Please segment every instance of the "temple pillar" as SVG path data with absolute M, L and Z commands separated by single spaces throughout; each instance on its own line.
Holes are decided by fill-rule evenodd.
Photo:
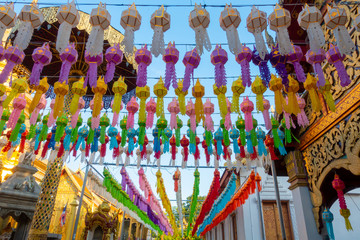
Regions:
M 76 209 L 78 205 L 78 203 L 75 197 L 71 203 L 70 204 L 70 215 L 68 219 L 68 223 L 65 236 L 65 240 L 71 240 L 73 235 L 74 223 L 75 218 L 76 214 Z
M 312 240 L 323 239 L 321 235 L 318 233 L 313 212 L 310 210 L 314 208 L 313 207 L 310 196 L 304 163 L 301 152 L 297 150 L 295 151 L 289 152 L 285 158 L 286 167 L 289 178 L 288 181 L 291 184 L 289 188 L 292 193 L 295 211 L 297 227 L 299 239 L 304 240 Z
M 54 162 L 49 162 L 41 185 L 41 191 L 37 202 L 36 207 L 35 213 L 32 221 L 31 228 L 29 234 L 28 240 L 46 240 L 53 211 L 54 211 L 55 201 L 60 180 L 61 173 L 64 161 L 63 160 L 63 156 L 55 158 Z

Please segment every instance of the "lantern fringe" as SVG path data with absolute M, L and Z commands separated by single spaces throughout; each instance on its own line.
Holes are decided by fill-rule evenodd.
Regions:
M 183 94 L 179 94 L 178 96 L 178 100 L 180 109 L 180 113 L 183 115 L 187 114 L 186 113 L 186 108 L 185 99 L 185 95 Z
M 129 26 L 128 25 L 125 29 L 125 31 L 124 38 L 121 44 L 122 45 L 125 47 L 124 51 L 127 57 L 133 55 L 134 41 L 134 33 L 135 29 L 133 27 Z
M 318 78 L 317 85 L 318 87 L 326 85 L 325 84 L 325 78 L 322 67 L 320 63 L 316 63 L 314 64 L 313 65 L 314 69 L 315 69 L 316 74 Z
M 62 64 L 59 77 L 59 82 L 61 83 L 66 82 L 67 85 L 68 83 L 68 76 L 69 76 L 72 65 L 72 63 L 69 63 L 71 62 L 65 60 L 65 61 L 62 62 Z
M 0 82 L 1 84 L 6 82 L 9 76 L 13 69 L 17 64 L 9 60 L 8 60 L 5 66 L 0 74 Z
M 303 69 L 301 65 L 298 61 L 294 61 L 296 62 L 292 62 L 297 78 L 298 81 L 304 83 L 306 80 L 306 76 Z
M 72 29 L 72 25 L 67 22 L 68 21 L 62 21 L 64 22 L 60 24 L 58 31 L 56 42 L 56 48 L 59 53 L 62 53 L 64 49 L 68 46 L 71 33 Z
M 84 84 L 84 86 L 88 86 L 86 85 L 89 84 L 91 88 L 92 87 L 96 87 L 97 83 L 97 70 L 98 66 L 96 62 L 89 62 L 88 65 L 89 65 L 87 73 Z
M 334 34 L 337 45 L 342 56 L 343 55 L 349 55 L 351 56 L 355 49 L 356 48 L 354 43 L 349 34 L 347 28 L 343 25 L 338 25 L 337 27 L 332 30 L 333 34 Z
M 242 48 L 242 44 L 241 44 L 237 29 L 235 28 L 233 24 L 229 26 L 231 27 L 226 28 L 226 34 L 230 52 L 234 54 L 235 56 Z
M 145 87 L 147 83 L 147 65 L 142 61 L 141 61 L 138 66 L 138 72 L 136 84 L 139 87 Z
M 174 89 L 178 88 L 177 80 L 176 77 L 176 73 L 175 66 L 173 62 L 169 62 L 167 63 L 166 63 L 165 80 L 164 85 L 169 91 L 169 89 L 171 82 Z
M 154 56 L 157 57 L 161 54 L 163 55 L 165 52 L 164 44 L 165 46 L 164 39 L 164 33 L 161 26 L 155 26 L 154 28 L 154 32 L 153 36 L 152 41 L 151 51 Z
M 25 50 L 28 46 L 32 37 L 34 29 L 31 22 L 29 21 L 30 22 L 21 21 L 20 26 L 19 26 L 17 35 L 14 41 L 14 45 L 16 46 L 16 44 L 21 51 Z
M 187 64 L 185 70 L 184 78 L 183 82 L 183 86 L 182 91 L 185 92 L 189 89 L 190 85 L 190 81 L 193 75 L 194 68 L 191 64 Z
M 87 52 L 89 52 L 90 56 L 94 56 L 102 54 L 103 50 L 104 34 L 104 29 L 99 25 L 95 26 L 92 26 L 92 29 L 88 38 L 85 49 L 86 49 Z
M 211 44 L 210 39 L 207 32 L 206 28 L 204 28 L 201 24 L 200 26 L 195 29 L 196 50 L 197 49 L 199 55 L 202 55 L 203 51 L 203 47 L 204 48 L 208 51 L 210 51 L 212 47 Z
M 336 62 L 334 62 L 334 66 L 335 66 L 338 73 L 338 75 L 340 80 L 340 84 L 343 88 L 344 87 L 348 86 L 351 82 L 351 81 L 342 61 L 340 60 Z
M 242 60 L 240 64 L 241 66 L 242 82 L 243 86 L 246 87 L 250 87 L 251 85 L 251 80 L 250 69 L 250 65 L 248 61 L 246 60 Z
M 39 62 L 35 62 L 32 69 L 31 74 L 29 78 L 29 81 L 30 85 L 38 85 L 40 80 L 40 76 L 44 66 L 45 65 Z
M 286 55 L 292 53 L 293 49 L 291 43 L 287 27 L 285 26 L 286 27 L 281 27 L 277 28 L 276 35 L 277 42 L 279 46 L 279 53 L 282 55 Z
M 255 38 L 255 40 L 256 48 L 258 52 L 261 59 L 264 60 L 267 54 L 268 54 L 268 50 L 267 50 L 265 42 L 263 37 L 262 32 L 259 28 L 256 28 L 254 33 L 253 34 Z
M 310 44 L 310 47 L 311 51 L 316 52 L 323 46 L 325 45 L 325 39 L 324 35 L 323 30 L 318 22 L 314 22 L 316 23 L 310 23 L 307 29 L 308 36 Z

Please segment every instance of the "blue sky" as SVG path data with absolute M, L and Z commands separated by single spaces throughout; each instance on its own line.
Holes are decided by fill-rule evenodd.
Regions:
M 193 30 L 189 27 L 188 20 L 188 16 L 193 7 L 169 7 L 165 9 L 171 16 L 171 24 L 170 28 L 164 35 L 166 45 L 170 41 L 175 41 L 175 44 L 195 44 L 195 35 Z M 214 67 L 210 61 L 210 52 L 205 51 L 201 57 L 201 61 L 199 66 L 194 73 L 195 78 L 199 77 L 201 83 L 205 88 L 205 96 L 202 101 L 205 102 L 206 98 L 214 96 L 212 86 L 214 83 Z M 136 47 L 140 48 L 140 44 L 150 44 L 152 40 L 153 31 L 150 26 L 150 16 L 158 7 L 152 7 L 138 6 L 137 8 L 142 17 L 142 23 L 140 29 L 135 32 L 135 39 Z M 227 43 L 226 34 L 221 28 L 219 22 L 219 17 L 223 8 L 217 7 L 207 7 L 206 9 L 210 14 L 210 24 L 207 30 L 210 38 L 211 43 Z M 240 65 L 235 60 L 235 56 L 231 54 L 227 46 L 222 46 L 228 53 L 229 60 L 225 66 L 228 78 L 227 81 L 228 91 L 226 95 L 231 96 L 231 84 L 241 73 Z M 254 41 L 253 35 L 246 30 L 246 18 L 250 12 L 251 6 L 246 7 L 237 7 L 242 19 L 241 23 L 238 29 L 241 42 L 246 43 L 252 48 Z M 192 194 L 194 178 L 193 173 L 195 169 L 182 169 L 182 195 L 184 199 Z M 174 183 L 172 177 L 176 169 L 172 168 L 161 168 L 167 192 L 169 199 L 176 199 L 174 189 Z M 200 195 L 206 195 L 212 180 L 214 168 L 200 169 Z M 165 65 L 160 55 L 157 59 L 153 56 L 152 62 L 148 69 L 148 77 L 155 77 L 164 76 Z M 111 15 L 111 25 L 123 33 L 123 29 L 120 25 L 121 12 L 127 8 L 123 6 L 109 6 L 107 8 Z M 181 54 L 179 60 L 176 65 L 177 77 L 179 78 L 183 77 L 185 66 L 181 63 L 185 52 L 190 51 L 194 46 L 184 45 L 176 45 Z M 195 1 L 174 0 L 170 1 L 153 1 L 137 0 L 134 4 L 194 4 Z M 83 3 L 92 3 L 97 4 L 99 0 L 77 0 L 79 10 L 89 13 L 96 5 L 80 5 Z M 145 173 L 155 192 L 156 175 L 157 167 L 145 169 Z M 135 184 L 138 185 L 137 168 L 127 167 L 127 171 Z M 197 4 L 220 5 L 231 2 L 219 0 L 196 1 Z M 219 111 L 216 98 L 210 100 L 215 104 L 215 113 L 212 118 L 217 125 L 220 120 Z M 110 167 L 109 170 L 120 180 L 120 167 Z M 15 11 L 19 13 L 25 1 L 17 0 L 15 6 Z M 260 10 L 264 11 L 269 15 L 273 10 L 274 6 L 261 6 Z M 255 101 L 255 96 L 248 87 L 242 96 L 251 96 L 250 100 Z M 253 112 L 253 116 L 258 120 L 259 124 L 263 124 L 262 114 Z M 258 67 L 251 64 L 251 75 L 259 75 Z M 151 90 L 151 95 L 153 95 L 153 85 L 158 81 L 153 79 L 149 79 L 148 84 Z M 79 162 L 72 161 L 68 164 L 74 171 L 78 168 Z M 259 4 L 276 4 L 275 0 L 265 0 L 256 2 Z M 265 94 L 272 104 L 273 102 L 273 93 L 268 90 Z M 168 164 L 170 155 L 165 154 L 162 158 L 162 164 Z M 38 2 L 40 7 L 46 7 L 46 3 L 52 2 L 48 0 L 44 1 L 40 0 Z M 166 96 L 175 97 L 174 90 L 171 88 Z M 131 5 L 134 1 L 123 0 L 120 4 L 127 4 Z M 249 1 L 237 1 L 232 4 L 249 4 Z M 165 99 L 165 112 L 167 112 L 167 105 L 172 99 Z M 194 165 L 193 157 L 189 155 L 189 165 Z M 178 153 L 177 165 L 181 163 L 181 154 Z M 112 1 L 108 0 L 102 2 L 109 3 L 120 3 L 117 1 Z M 275 38 L 275 33 L 268 28 L 269 33 Z M 183 122 L 187 123 L 188 116 L 182 117 Z M 205 165 L 205 159 L 200 159 L 200 165 Z M 232 118 L 233 124 L 236 120 L 237 116 L 233 114 Z M 148 137 L 152 140 L 151 131 L 147 131 Z M 101 173 L 103 166 L 95 166 Z M 110 156 L 104 161 L 109 162 L 113 161 Z M 188 128 L 184 126 L 182 130 L 183 135 Z M 199 127 L 198 134 L 202 134 L 203 130 Z M 59 1 L 59 5 L 66 3 L 68 1 Z M 275 71 L 269 64 L 271 72 Z M 137 159 L 133 158 L 131 161 L 135 163 Z M 165 116 L 169 121 L 170 114 Z M 176 201 L 171 203 L 176 206 Z M 84 164 L 79 166 L 84 168 Z M 201 145 L 199 150 L 202 152 Z M 216 47 L 214 44 L 212 50 Z M 213 166 L 213 157 L 211 162 Z M 222 160 L 221 165 L 225 162 Z

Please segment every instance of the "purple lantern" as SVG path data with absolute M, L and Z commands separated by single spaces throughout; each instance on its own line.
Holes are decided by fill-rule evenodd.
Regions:
M 41 46 L 43 47 L 38 47 L 33 51 L 32 58 L 34 62 L 30 78 L 29 79 L 30 85 L 35 85 L 35 86 L 39 85 L 40 77 L 40 75 L 44 66 L 49 64 L 50 63 L 52 58 L 52 54 L 50 50 L 49 49 L 49 43 L 45 43 Z
M 185 57 L 184 55 L 183 63 L 185 66 L 185 72 L 184 76 L 183 85 L 182 91 L 185 92 L 189 89 L 190 85 L 190 78 L 192 77 L 194 69 L 197 68 L 200 62 L 200 56 L 197 51 L 195 46 L 195 48 L 193 50 L 186 52 Z
M 107 60 L 107 65 L 106 67 L 107 71 L 105 75 L 104 80 L 106 84 L 110 82 L 114 77 L 115 69 L 116 65 L 120 64 L 122 62 L 123 58 L 123 53 L 120 48 L 119 45 L 120 44 L 115 44 L 111 47 L 109 47 L 106 51 L 105 56 L 106 62 Z
M 307 51 L 306 56 L 306 61 L 313 65 L 316 75 L 317 73 L 318 80 L 317 85 L 318 87 L 326 85 L 325 84 L 325 79 L 321 64 L 325 59 L 325 51 L 321 48 L 316 52 L 311 51 L 311 49 Z
M 135 60 L 138 65 L 138 72 L 136 85 L 140 87 L 142 87 L 146 86 L 147 82 L 147 66 L 149 66 L 150 65 L 152 61 L 152 57 L 151 52 L 147 49 L 147 45 L 145 43 L 145 46 L 137 50 L 135 54 Z
M 270 54 L 270 62 L 275 69 L 278 75 L 282 78 L 282 82 L 285 87 L 287 88 L 289 84 L 288 78 L 288 74 L 286 70 L 286 65 L 287 58 L 285 54 L 285 56 L 280 54 L 278 47 L 278 44 L 275 45 L 277 46 L 272 46 L 272 50 Z
M 347 74 L 346 70 L 342 61 L 343 61 L 345 57 L 346 56 L 341 54 L 339 48 L 336 46 L 330 43 L 329 49 L 326 54 L 326 58 L 330 64 L 333 64 L 337 70 L 339 78 L 340 78 L 340 84 L 343 88 L 344 87 L 348 86 L 351 82 L 351 81 L 348 74 Z
M 89 84 L 91 88 L 96 87 L 97 81 L 97 69 L 99 65 L 103 62 L 103 53 L 101 52 L 100 54 L 96 55 L 92 55 L 89 51 L 85 51 L 85 62 L 88 63 L 89 66 L 85 81 L 85 85 Z
M 292 49 L 293 49 L 292 53 L 288 54 L 287 57 L 287 61 L 292 63 L 294 67 L 298 82 L 305 82 L 306 80 L 306 76 L 302 67 L 300 64 L 300 62 L 303 57 L 303 53 L 301 47 L 292 44 Z
M 249 48 L 244 45 L 243 45 L 241 50 L 236 56 L 236 61 L 241 65 L 242 83 L 244 87 L 250 87 L 251 85 L 250 67 L 249 62 L 251 61 L 252 57 L 252 52 Z
M 169 42 L 169 43 L 166 49 L 165 48 L 165 53 L 163 56 L 163 61 L 166 63 L 165 80 L 164 86 L 169 90 L 169 89 L 171 82 L 173 87 L 175 90 L 178 86 L 177 83 L 175 65 L 179 58 L 179 52 L 175 47 L 175 43 L 171 44 L 171 42 Z
M 224 65 L 228 60 L 227 52 L 218 45 L 217 44 L 214 50 L 211 54 L 211 62 L 215 67 L 215 79 L 216 85 L 219 89 L 222 86 L 226 86 L 227 81 L 226 78 L 225 66 Z
M 19 64 L 21 64 L 25 56 L 24 52 L 19 49 L 17 45 L 15 47 L 13 46 L 8 47 L 5 51 L 4 57 L 7 61 L 7 63 L 2 71 L 0 75 L 0 83 L 4 83 L 6 81 L 14 67 Z
M 59 82 L 62 83 L 66 81 L 67 84 L 68 82 L 68 78 L 70 71 L 72 65 L 76 62 L 78 57 L 78 53 L 76 50 L 74 43 L 69 43 L 69 44 L 63 51 L 60 55 L 60 59 L 62 60 L 62 64 L 59 77 Z
M 267 63 L 269 59 L 270 55 L 268 54 L 265 55 L 264 59 L 261 58 L 258 51 L 257 51 L 255 47 L 254 48 L 252 56 L 252 61 L 255 65 L 259 66 L 260 75 L 264 85 L 267 86 L 270 81 L 271 77 L 270 71 L 268 66 Z
M 4 60 L 5 51 L 6 51 L 2 45 L 1 43 L 0 46 L 0 61 Z

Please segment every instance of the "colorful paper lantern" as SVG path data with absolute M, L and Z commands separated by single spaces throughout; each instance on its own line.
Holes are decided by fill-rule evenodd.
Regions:
M 142 87 L 146 86 L 147 82 L 147 66 L 149 66 L 150 65 L 152 61 L 152 57 L 151 52 L 147 49 L 147 45 L 145 43 L 145 46 L 137 50 L 135 54 L 135 60 L 138 65 L 138 71 L 136 85 L 140 87 Z
M 0 39 L 3 39 L 4 34 L 7 29 L 14 27 L 15 24 L 16 14 L 14 10 L 14 3 L 12 2 L 4 5 L 0 5 Z
M 320 87 L 319 88 L 320 94 L 321 92 L 329 108 L 332 112 L 335 112 L 335 102 L 331 93 L 331 90 L 332 86 L 329 81 L 330 80 L 326 79 L 325 84 L 324 86 Z
M 287 92 L 288 100 L 288 104 L 285 110 L 287 113 L 291 113 L 295 115 L 297 115 L 300 111 L 296 97 L 295 93 L 296 94 L 298 92 L 299 88 L 299 83 L 291 76 L 288 77 L 289 81 L 289 87 L 286 89 L 284 90 Z
M 185 101 L 185 97 L 188 93 L 188 91 L 183 91 L 183 80 L 180 79 L 177 85 L 177 88 L 175 89 L 175 93 L 178 97 L 179 105 L 181 114 L 184 115 L 185 115 L 186 110 Z
M 297 99 L 300 110 L 300 114 L 299 112 L 297 116 L 297 121 L 298 125 L 305 128 L 305 127 L 309 125 L 309 121 L 307 117 L 304 108 L 305 110 L 306 103 L 304 98 L 297 96 Z
M 321 47 L 317 52 L 313 52 L 310 48 L 306 54 L 306 61 L 313 65 L 315 72 L 318 78 L 317 86 L 324 86 L 325 82 L 325 77 L 322 68 L 321 63 L 325 60 L 326 56 L 325 57 L 325 52 Z
M 29 78 L 30 85 L 38 85 L 40 80 L 40 75 L 44 66 L 49 64 L 50 63 L 52 58 L 52 54 L 49 48 L 49 44 L 47 42 L 42 45 L 42 47 L 35 48 L 34 52 L 33 50 L 32 58 L 34 62 L 33 69 L 32 67 L 31 75 Z
M 324 221 L 326 224 L 327 234 L 328 232 L 329 238 L 330 240 L 335 239 L 333 228 L 332 221 L 333 223 L 334 217 L 333 215 L 326 207 L 322 214 L 322 217 Z
M 157 57 L 161 54 L 165 54 L 164 45 L 164 32 L 166 32 L 170 27 L 170 16 L 164 8 L 163 4 L 162 6 L 153 13 L 150 20 L 151 27 L 154 31 L 153 37 L 152 41 L 151 52 L 155 57 Z
M 226 32 L 227 39 L 230 51 L 232 53 L 235 55 L 239 53 L 242 48 L 242 45 L 240 41 L 237 29 L 241 21 L 241 19 L 240 14 L 236 8 L 233 8 L 231 2 L 230 5 L 226 4 L 223 11 L 221 12 L 220 19 L 219 18 L 221 28 Z
M 258 50 L 260 58 L 264 60 L 266 56 L 268 53 L 262 33 L 266 28 L 267 26 L 267 22 L 266 13 L 253 6 L 249 15 L 246 20 L 247 26 L 247 30 L 254 35 L 255 39 L 256 49 Z
M 249 62 L 251 61 L 252 57 L 252 52 L 249 47 L 248 49 L 244 44 L 236 56 L 235 60 L 236 58 L 237 63 L 241 65 L 241 76 L 243 81 L 242 82 L 244 87 L 248 86 L 249 88 L 251 85 L 250 67 Z
M 26 106 L 26 100 L 24 96 L 22 95 L 21 95 L 13 100 L 13 109 L 11 112 L 11 114 L 7 123 L 7 128 L 9 128 L 12 130 L 14 130 L 15 126 L 17 123 L 20 116 L 20 115 L 25 108 Z
M 96 86 L 92 88 L 92 92 L 94 93 L 93 104 L 93 109 L 92 114 L 93 120 L 99 116 L 100 116 L 100 112 L 102 108 L 103 98 L 103 97 L 107 90 L 107 84 L 105 84 L 104 79 L 103 77 L 99 77 L 97 81 L 97 82 Z M 99 126 L 98 123 L 96 123 L 91 126 L 95 127 L 93 129 L 98 127 Z
M 147 99 L 150 95 L 150 90 L 149 86 L 146 86 L 142 87 L 136 87 L 136 96 L 140 99 L 139 116 L 139 121 L 141 121 L 145 122 L 146 120 L 146 101 Z
M 156 115 L 159 117 L 164 116 L 164 103 L 163 99 L 167 93 L 168 92 L 164 85 L 164 83 L 162 79 L 162 77 L 160 77 L 158 82 L 154 85 L 154 93 L 157 97 L 156 108 Z
M 321 105 L 317 91 L 317 81 L 318 81 L 315 77 L 308 73 L 307 78 L 304 84 L 304 88 L 309 92 L 311 103 L 312 108 L 313 112 L 319 112 L 321 109 Z
M 57 35 L 56 44 L 56 48 L 59 53 L 63 53 L 61 52 L 68 46 L 71 32 L 73 28 L 77 26 L 80 20 L 80 15 L 75 5 L 75 4 L 74 0 L 72 0 L 70 3 L 63 5 L 60 6 L 57 12 L 56 17 L 58 20 L 60 24 Z
M 248 97 L 244 97 L 244 99 L 242 103 L 241 104 L 241 111 L 244 113 L 245 117 L 245 130 L 248 132 L 250 132 L 253 128 L 252 114 L 251 114 L 254 109 L 254 104 L 250 101 Z
M 275 109 L 278 114 L 281 114 L 283 110 L 284 102 L 281 90 L 283 89 L 282 81 L 281 78 L 279 78 L 272 74 L 271 77 L 271 79 L 269 83 L 269 89 L 274 92 L 275 104 Z
M 190 125 L 191 129 L 195 134 L 197 124 L 196 119 L 196 115 L 195 106 L 192 101 L 190 98 L 190 102 L 189 100 L 186 106 L 186 114 L 189 116 L 190 120 Z
M 271 129 L 271 122 L 269 112 L 270 106 L 270 102 L 266 99 L 264 97 L 263 102 L 263 106 L 264 108 L 262 112 L 265 124 L 266 129 L 269 130 Z
M 193 50 L 186 52 L 185 57 L 184 55 L 183 63 L 185 66 L 185 72 L 183 82 L 182 91 L 185 92 L 189 89 L 190 85 L 190 80 L 193 76 L 194 69 L 197 68 L 200 62 L 200 56 L 197 51 L 197 48 L 194 48 Z
M 216 47 L 212 53 L 211 54 L 211 62 L 215 67 L 215 81 L 218 88 L 222 87 L 220 86 L 225 86 L 227 82 L 226 77 L 225 66 L 224 66 L 228 60 L 227 52 L 218 45 L 216 45 Z
M 96 87 L 97 79 L 98 73 L 97 75 L 97 70 L 98 66 L 100 66 L 103 61 L 103 55 L 102 50 L 99 54 L 95 55 L 93 54 L 89 51 L 85 51 L 85 57 L 84 55 L 85 61 L 89 66 L 85 80 L 84 86 L 86 86 L 89 84 L 90 87 Z
M 203 52 L 203 48 L 204 48 L 208 51 L 212 50 L 211 49 L 211 43 L 206 29 L 209 25 L 210 21 L 210 17 L 208 11 L 200 5 L 195 4 L 194 10 L 191 11 L 189 17 L 189 25 L 195 32 L 195 34 L 196 48 L 200 56 Z
M 6 49 L 4 54 L 4 58 L 8 61 L 0 74 L 0 83 L 2 83 L 6 82 L 9 76 L 13 69 L 16 65 L 21 64 L 24 59 L 25 55 L 23 51 L 19 49 L 19 48 L 16 44 L 15 46 L 11 46 Z
M 137 112 L 139 108 L 139 104 L 137 102 L 135 97 L 132 97 L 130 101 L 127 104 L 126 108 L 128 111 L 129 112 L 127 120 L 127 127 L 128 131 L 129 129 L 134 127 L 134 116 L 136 112 Z
M 115 67 L 122 62 L 123 58 L 123 53 L 120 48 L 119 45 L 120 44 L 112 44 L 114 45 L 110 47 L 106 50 L 105 57 L 107 64 L 106 69 L 107 71 L 104 78 L 105 83 L 108 83 L 113 80 L 115 71 Z
M 243 82 L 240 76 L 239 77 L 236 81 L 235 80 L 232 84 L 231 91 L 232 89 L 233 94 L 231 107 L 231 111 L 234 112 L 239 113 L 240 115 L 239 101 L 240 95 L 245 92 L 245 88 L 243 84 Z
M 154 114 L 156 113 L 157 105 L 153 98 L 150 98 L 150 99 L 146 105 L 147 118 L 146 119 L 146 128 L 151 128 L 153 125 Z
M 263 95 L 267 89 L 263 84 L 261 78 L 258 76 L 256 76 L 254 81 L 253 82 L 251 86 L 251 89 L 254 94 L 256 94 L 256 109 L 261 112 L 264 110 L 263 101 Z
M 176 48 L 174 43 L 169 42 L 167 47 L 163 55 L 163 60 L 166 64 L 165 77 L 165 86 L 169 91 L 169 89 L 171 82 L 174 89 L 178 87 L 177 83 L 175 65 L 177 62 L 179 58 L 179 52 Z
M 301 47 L 296 45 L 291 44 L 292 46 L 292 52 L 287 55 L 287 61 L 292 63 L 294 67 L 294 68 L 297 78 L 298 81 L 303 83 L 304 81 L 305 83 L 306 77 L 304 71 L 300 63 L 303 57 L 303 53 Z
M 126 55 L 132 55 L 134 50 L 133 51 L 134 45 L 134 32 L 138 30 L 140 28 L 141 22 L 141 16 L 137 10 L 134 2 L 129 8 L 123 11 L 121 15 L 121 19 L 120 23 L 122 27 L 123 27 L 125 31 L 124 38 L 121 44 L 125 47 L 124 51 Z
M 29 121 L 31 125 L 35 125 L 39 115 L 39 112 L 45 108 L 46 107 L 46 103 L 47 103 L 46 99 L 44 95 L 43 94 L 40 100 L 35 108 L 31 113 L 30 121 Z
M 78 124 L 80 119 L 81 119 L 81 123 L 82 125 L 82 120 L 80 115 L 79 117 L 80 112 L 85 106 L 85 100 L 84 102 L 83 98 L 80 98 L 78 102 L 78 104 L 76 112 L 72 115 L 71 120 L 71 125 L 74 130 L 76 128 Z
M 252 62 L 259 67 L 260 75 L 264 85 L 267 86 L 268 86 L 269 81 L 271 80 L 271 76 L 269 68 L 267 64 L 270 58 L 270 54 L 266 54 L 263 60 L 262 58 L 261 58 L 256 48 L 254 47 L 253 53 L 252 56 Z
M 330 43 L 329 49 L 326 53 L 326 58 L 329 63 L 334 65 L 338 73 L 338 75 L 340 80 L 340 84 L 343 88 L 344 87 L 348 86 L 351 82 L 351 81 L 344 66 L 343 61 L 345 59 L 345 55 L 341 54 L 340 49 L 336 46 Z
M 194 98 L 195 96 L 195 104 L 196 120 L 199 124 L 201 121 L 202 120 L 204 120 L 204 112 L 202 98 L 205 94 L 205 89 L 203 85 L 201 85 L 199 79 L 197 79 L 197 81 L 195 85 L 192 90 L 192 94 Z
M 227 108 L 226 99 L 225 95 L 227 91 L 227 89 L 226 85 L 222 85 L 219 89 L 215 83 L 213 86 L 213 91 L 216 96 L 217 94 L 218 103 L 220 111 L 220 114 L 222 118 L 226 118 L 225 117 L 227 114 Z
M 79 100 L 85 95 L 87 91 L 87 87 L 84 88 L 84 79 L 83 77 L 78 81 L 74 82 L 72 86 L 72 90 L 73 96 L 70 105 L 70 113 L 73 115 L 77 112 L 79 104 Z
M 62 64 L 59 76 L 59 82 L 63 83 L 64 82 L 68 83 L 68 78 L 71 68 L 72 65 L 76 62 L 78 57 L 78 53 L 77 51 L 74 43 L 70 43 L 60 54 L 60 58 L 62 62 Z
M 28 88 L 27 79 L 25 78 L 18 78 L 13 81 L 10 92 L 6 98 L 3 103 L 3 107 L 6 108 L 7 108 L 10 103 L 17 95 L 25 92 Z
M 64 109 L 64 99 L 67 94 L 69 90 L 69 85 L 68 85 L 65 83 L 59 82 L 55 82 L 54 87 L 54 92 L 56 95 L 54 107 L 53 111 L 53 115 L 54 119 L 57 119 L 58 116 L 61 116 Z
M 121 76 L 120 76 L 118 80 L 114 82 L 112 89 L 112 90 L 114 94 L 114 99 L 115 105 L 114 103 L 112 107 L 113 115 L 113 120 L 112 125 L 115 126 L 118 121 L 118 117 L 122 106 L 122 97 L 127 91 L 127 86 L 125 82 L 124 83 L 125 78 Z
M 168 107 L 168 111 L 169 111 L 171 115 L 170 120 L 170 128 L 173 129 L 177 129 L 177 115 L 180 111 L 179 103 L 178 102 L 176 98 L 172 98 L 174 99 L 169 103 Z
M 49 85 L 47 82 L 47 77 L 44 77 L 44 78 L 40 80 L 39 85 L 35 86 L 33 86 L 33 90 L 35 91 L 35 94 L 29 107 L 29 112 L 33 112 L 33 111 L 37 105 L 40 100 L 42 96 L 42 95 L 46 93 L 49 87 Z
M 212 103 L 211 102 L 209 98 L 208 98 L 205 103 L 204 106 L 204 110 L 205 118 L 204 125 L 206 130 L 209 131 L 213 132 L 214 130 L 214 124 L 212 119 L 210 115 L 214 113 L 214 104 Z
M 285 55 L 281 55 L 278 49 L 279 49 L 277 44 L 276 46 L 272 46 L 272 50 L 270 54 L 270 61 L 272 65 L 275 69 L 278 75 L 282 78 L 282 82 L 285 87 L 287 88 L 289 83 L 288 82 L 288 74 L 286 68 L 287 56 Z

